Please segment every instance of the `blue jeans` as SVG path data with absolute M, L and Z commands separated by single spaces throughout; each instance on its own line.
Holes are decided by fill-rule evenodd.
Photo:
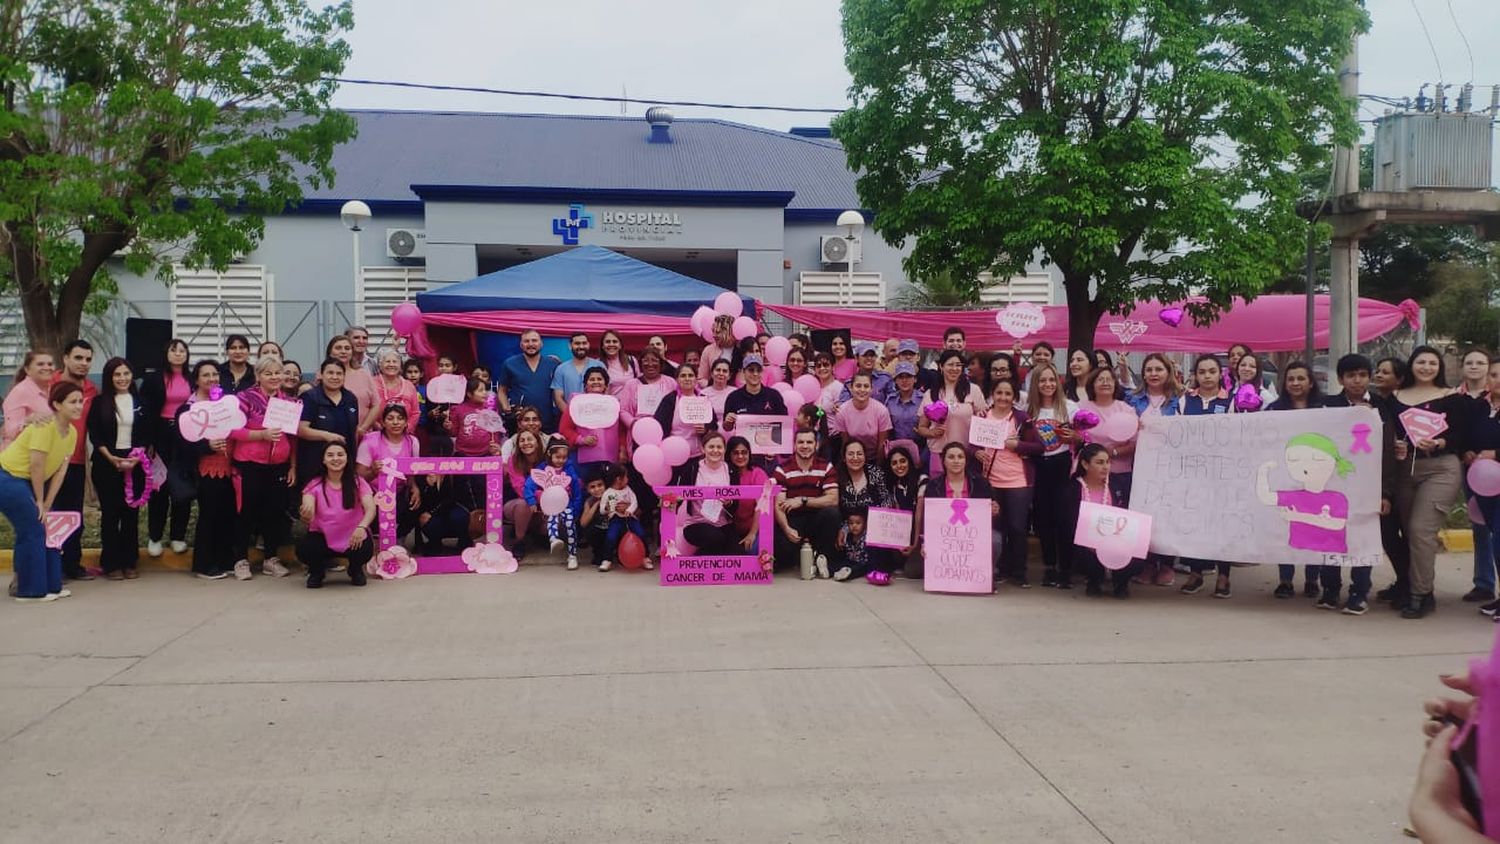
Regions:
M 39 511 L 29 481 L 18 478 L 8 472 L 0 471 L 0 511 L 12 524 L 15 534 L 13 566 L 16 576 L 18 597 L 39 597 L 60 592 L 62 588 L 62 557 L 60 550 L 47 548 L 45 544 L 45 529 L 39 518 Z
M 1280 581 L 1284 583 L 1292 583 L 1294 579 L 1296 567 L 1291 564 L 1279 564 L 1278 568 Z M 1309 583 L 1314 583 L 1319 582 L 1320 575 L 1319 570 L 1323 567 L 1319 565 L 1304 565 L 1304 573 L 1305 581 Z
M 1357 596 L 1363 599 L 1368 598 L 1371 589 L 1372 573 L 1373 566 L 1353 566 L 1349 568 L 1350 574 L 1350 588 L 1349 593 L 1351 598 Z M 1332 565 L 1317 566 L 1321 571 L 1320 576 L 1322 588 L 1325 594 L 1331 592 L 1332 596 L 1336 599 L 1342 587 L 1341 567 Z
M 1493 592 L 1496 588 L 1496 570 L 1497 564 L 1491 530 L 1485 525 L 1471 524 L 1474 552 L 1473 587 Z

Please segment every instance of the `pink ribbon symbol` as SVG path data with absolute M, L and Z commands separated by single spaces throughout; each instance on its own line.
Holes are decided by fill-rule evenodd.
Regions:
M 383 489 L 389 490 L 393 490 L 398 486 L 399 482 L 406 479 L 406 475 L 397 468 L 394 460 L 386 460 L 382 462 L 382 466 L 380 482 Z
M 949 525 L 956 525 L 961 524 L 968 525 L 969 521 L 967 515 L 968 502 L 963 499 L 956 499 L 951 502 Z
M 770 512 L 772 491 L 774 486 L 773 482 L 768 480 L 765 485 L 755 506 L 755 513 L 762 515 Z
M 665 558 L 674 560 L 681 555 L 674 539 L 669 541 L 665 550 Z
M 1349 453 L 1372 453 L 1372 447 L 1369 442 L 1368 438 L 1372 430 L 1368 424 L 1360 423 L 1352 427 L 1350 433 L 1354 440 Z

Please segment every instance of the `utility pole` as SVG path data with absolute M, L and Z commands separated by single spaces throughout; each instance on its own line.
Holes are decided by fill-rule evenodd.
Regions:
M 1339 357 L 1357 350 L 1358 342 L 1358 303 L 1360 244 L 1358 232 L 1348 237 L 1339 237 L 1337 231 L 1331 245 L 1329 372 Z M 1360 166 L 1359 143 L 1357 139 L 1349 145 L 1335 148 L 1334 160 L 1333 197 L 1342 197 L 1359 192 Z M 1359 88 L 1358 34 L 1351 38 L 1349 51 L 1340 66 L 1339 75 L 1340 92 L 1357 116 Z

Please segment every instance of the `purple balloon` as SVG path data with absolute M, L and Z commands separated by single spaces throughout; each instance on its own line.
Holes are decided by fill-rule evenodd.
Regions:
M 1235 394 L 1235 404 L 1238 409 L 1244 411 L 1255 411 L 1260 409 L 1262 401 L 1259 391 L 1254 384 L 1247 383 L 1240 386 Z

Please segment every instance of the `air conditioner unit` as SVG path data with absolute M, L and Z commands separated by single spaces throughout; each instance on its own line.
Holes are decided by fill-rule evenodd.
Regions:
M 386 253 L 388 258 L 425 258 L 426 231 L 421 229 L 386 228 Z
M 820 251 L 822 264 L 847 264 L 851 262 L 858 262 L 862 259 L 859 240 L 841 236 L 821 236 L 820 241 Z

